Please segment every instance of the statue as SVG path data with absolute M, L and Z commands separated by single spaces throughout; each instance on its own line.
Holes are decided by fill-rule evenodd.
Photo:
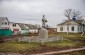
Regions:
M 42 28 L 46 28 L 46 25 L 47 19 L 45 19 L 45 15 L 43 15 L 42 20 Z
M 42 46 L 43 44 L 47 39 L 48 37 L 48 30 L 44 28 L 46 28 L 46 24 L 47 20 L 45 19 L 45 15 L 43 15 L 42 22 L 42 27 L 39 31 L 39 36 L 41 40 Z

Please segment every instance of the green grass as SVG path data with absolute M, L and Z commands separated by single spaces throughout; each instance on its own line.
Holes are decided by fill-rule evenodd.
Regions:
M 75 39 L 80 40 L 85 40 L 85 33 L 82 37 L 81 34 L 82 33 L 69 33 L 67 36 L 67 33 L 54 33 L 56 34 L 52 33 L 48 35 L 51 36 L 63 36 L 65 38 Z
M 0 52 L 19 52 L 32 51 L 39 48 L 39 44 L 37 43 L 30 43 L 30 44 L 26 42 L 5 42 L 7 43 L 2 43 L 0 46 Z
M 56 47 L 61 48 L 68 47 L 72 48 L 70 47 L 77 47 L 81 45 L 80 43 L 76 43 L 72 41 L 65 40 L 63 41 L 57 41 L 46 43 L 45 42 L 46 46 L 52 47 Z
M 72 39 L 79 40 L 85 40 L 85 35 L 83 36 L 80 35 L 82 34 L 71 34 L 65 35 L 64 33 L 63 37 Z
M 33 42 L 29 44 L 28 42 L 24 42 L 12 41 L 8 41 L 10 42 L 1 43 L 0 46 L 0 52 L 22 52 L 33 51 L 42 49 L 41 44 L 39 43 L 35 43 Z M 49 48 L 53 47 L 60 48 L 65 48 L 69 47 L 70 48 L 74 47 L 78 47 L 82 46 L 83 43 L 77 43 L 72 41 L 66 40 L 62 41 L 56 41 L 44 43 L 45 46 Z M 70 34 L 69 32 L 68 36 L 66 33 L 55 33 L 48 36 L 63 36 L 65 38 L 76 40 L 85 40 L 85 33 L 84 36 L 81 37 L 80 35 L 82 34 Z
M 40 50 L 43 49 L 43 48 L 40 43 L 35 43 L 33 42 L 29 44 L 28 42 L 22 42 L 12 41 L 8 41 L 10 42 L 1 43 L 0 46 L 0 52 L 26 52 L 30 51 L 28 52 Z M 80 43 L 76 43 L 71 41 L 65 40 L 63 41 L 56 41 L 44 43 L 45 46 L 49 48 L 54 47 L 58 48 L 62 48 L 69 47 L 69 48 L 76 47 L 80 46 Z

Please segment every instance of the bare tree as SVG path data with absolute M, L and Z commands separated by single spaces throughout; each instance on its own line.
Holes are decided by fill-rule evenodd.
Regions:
M 75 9 L 69 9 L 65 10 L 64 16 L 65 15 L 69 20 L 72 19 L 75 15 L 77 19 L 81 19 L 82 18 L 81 13 L 80 11 L 76 11 Z
M 65 15 L 70 21 L 71 12 L 72 14 L 72 9 L 69 9 L 65 10 L 64 16 Z

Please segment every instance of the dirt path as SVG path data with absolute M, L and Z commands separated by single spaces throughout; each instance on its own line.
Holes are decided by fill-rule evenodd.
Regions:
M 59 51 L 48 52 L 39 54 L 30 54 L 33 55 L 48 55 L 55 54 L 64 53 L 68 52 L 77 51 L 85 50 L 85 47 L 80 48 L 72 49 L 71 49 Z
M 0 55 L 50 55 L 57 54 L 70 52 L 77 51 L 85 50 L 85 47 L 81 47 L 83 48 L 78 48 L 65 50 L 57 51 L 49 52 L 36 54 L 26 54 L 14 53 L 0 53 Z

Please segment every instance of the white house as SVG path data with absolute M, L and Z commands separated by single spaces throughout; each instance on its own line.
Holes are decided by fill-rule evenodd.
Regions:
M 6 17 L 0 17 L 0 29 L 10 29 L 13 33 L 13 35 L 21 34 L 30 32 L 31 33 L 37 33 L 38 31 L 38 30 L 37 26 L 30 24 L 17 23 L 13 22 L 9 22 L 8 18 Z
M 68 20 L 66 21 L 61 23 L 57 25 L 57 32 L 68 32 L 66 33 L 70 32 L 68 33 L 74 33 L 85 32 L 85 21 L 83 20 Z
M 9 22 L 10 29 L 13 31 L 13 35 L 16 35 L 21 33 L 20 30 L 21 32 L 21 27 L 17 24 L 19 23 Z
M 16 34 L 15 35 L 19 33 L 20 29 L 19 25 L 18 24 L 13 22 L 9 22 L 8 18 L 6 17 L 0 17 L 0 29 L 5 29 L 5 30 L 9 29 L 14 33 L 12 34 Z
M 29 24 L 25 24 L 25 26 L 27 26 L 29 30 L 29 33 L 38 33 L 38 30 L 37 26 Z
M 7 17 L 0 17 L 0 29 L 9 29 L 10 28 L 9 23 L 9 19 L 8 21 Z
M 20 26 L 20 30 L 21 34 L 28 34 L 29 30 L 27 27 L 28 26 L 24 26 L 26 25 L 22 23 L 16 23 Z
M 12 32 L 9 25 L 9 19 L 8 21 L 7 17 L 0 17 L 0 36 L 11 36 L 12 34 Z
M 22 34 L 22 33 L 26 33 L 26 30 L 28 33 L 28 30 L 21 29 L 24 28 L 23 24 L 11 22 L 10 23 L 7 17 L 0 17 L 0 29 L 6 29 L 4 30 L 10 29 L 13 33 L 13 35 Z

